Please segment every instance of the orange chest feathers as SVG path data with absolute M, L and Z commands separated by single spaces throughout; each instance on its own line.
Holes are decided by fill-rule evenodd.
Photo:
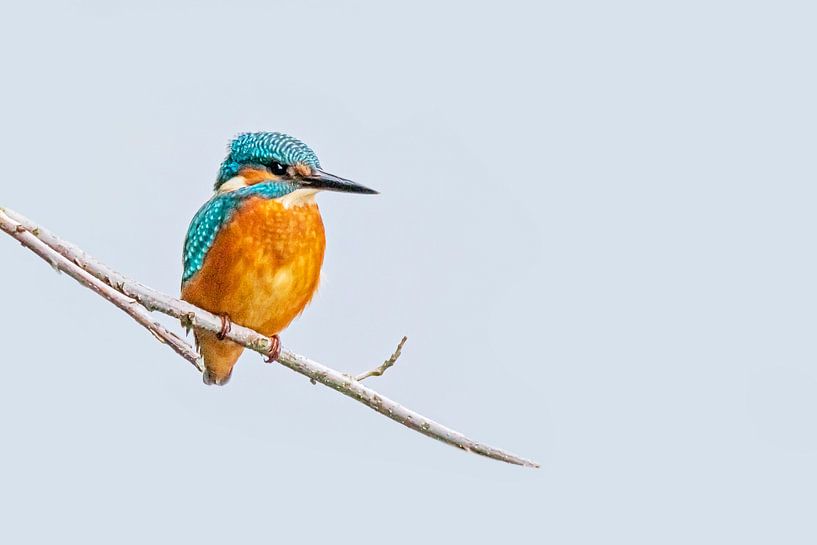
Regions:
M 286 207 L 279 201 L 251 196 L 220 229 L 205 257 L 201 270 L 182 287 L 182 298 L 213 313 L 227 314 L 232 321 L 270 335 L 280 332 L 301 312 L 311 299 L 318 286 L 325 247 L 324 228 L 317 205 L 313 202 Z

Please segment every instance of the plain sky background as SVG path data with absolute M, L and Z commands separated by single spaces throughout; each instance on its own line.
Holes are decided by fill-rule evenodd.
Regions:
M 501 464 L 430 441 L 284 368 L 265 366 L 256 354 L 245 354 L 226 388 L 206 387 L 190 366 L 107 303 L 51 269 L 12 240 L 0 237 L 0 329 L 4 386 L 0 399 L 0 543 L 438 543 L 814 543 L 817 538 L 817 394 L 815 211 L 817 120 L 815 11 L 809 2 L 634 2 L 494 3 L 276 2 L 139 2 L 119 6 L 110 2 L 4 3 L 0 11 L 1 200 L 127 274 L 166 292 L 178 294 L 181 244 L 189 219 L 207 198 L 229 138 L 244 130 L 282 130 L 312 145 L 326 169 L 382 191 L 378 198 L 330 194 L 319 197 L 329 238 L 322 287 L 315 301 L 283 336 L 284 345 L 340 370 L 361 371 L 381 362 L 404 333 L 410 340 L 397 367 L 369 384 L 400 402 L 477 438 L 542 462 L 538 471 Z

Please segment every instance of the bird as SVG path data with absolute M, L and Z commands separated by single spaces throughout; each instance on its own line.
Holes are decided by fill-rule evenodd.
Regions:
M 224 385 L 229 381 L 234 367 L 244 347 L 225 338 L 233 322 L 252 329 L 272 339 L 267 361 L 275 361 L 280 355 L 280 333 L 304 310 L 318 288 L 325 249 L 325 230 L 315 197 L 320 190 L 362 194 L 378 194 L 375 190 L 324 171 L 315 152 L 302 141 L 282 132 L 250 132 L 237 135 L 230 143 L 214 184 L 214 194 L 194 215 L 187 231 L 183 248 L 181 299 L 221 317 L 221 330 L 217 333 L 193 327 L 196 344 L 204 363 L 203 380 L 205 384 Z

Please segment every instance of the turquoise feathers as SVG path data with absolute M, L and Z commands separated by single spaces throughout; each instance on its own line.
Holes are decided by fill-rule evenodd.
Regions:
M 259 165 L 266 165 L 273 161 L 285 165 L 293 165 L 297 163 L 302 163 L 314 168 L 320 168 L 320 163 L 315 153 L 306 144 L 295 138 L 286 134 L 277 132 L 241 133 L 231 142 L 228 155 L 223 162 L 220 168 L 218 178 L 215 184 L 215 190 L 238 173 L 242 166 L 254 164 Z

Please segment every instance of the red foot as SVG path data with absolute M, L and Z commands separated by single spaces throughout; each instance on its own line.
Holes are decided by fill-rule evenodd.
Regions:
M 277 334 L 270 337 L 272 342 L 269 350 L 267 353 L 267 357 L 265 360 L 266 363 L 272 363 L 276 361 L 280 355 L 281 351 L 281 344 L 279 336 Z
M 219 316 L 221 320 L 221 329 L 217 335 L 217 339 L 221 341 L 225 339 L 227 334 L 231 331 L 231 320 L 227 314 L 221 314 Z

